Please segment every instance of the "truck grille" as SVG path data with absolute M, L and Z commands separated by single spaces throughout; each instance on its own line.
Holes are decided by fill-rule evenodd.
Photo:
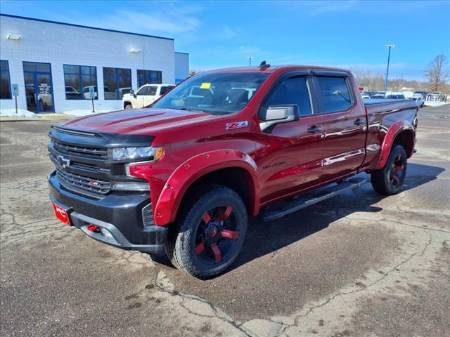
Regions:
M 88 157 L 95 158 L 100 158 L 102 159 L 107 158 L 107 151 L 105 148 L 95 147 L 75 146 L 62 143 L 53 140 L 53 146 L 55 150 L 61 153 L 71 154 L 75 155 Z
M 92 193 L 104 195 L 110 192 L 112 187 L 110 182 L 99 180 L 92 178 L 74 174 L 58 169 L 56 171 L 59 180 L 61 184 L 65 187 L 70 190 L 78 190 L 92 192 Z

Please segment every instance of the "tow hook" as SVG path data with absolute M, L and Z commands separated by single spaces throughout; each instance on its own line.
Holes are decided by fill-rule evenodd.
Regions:
M 101 228 L 99 226 L 91 224 L 90 224 L 88 225 L 87 225 L 86 229 L 91 232 L 96 233 L 101 233 Z

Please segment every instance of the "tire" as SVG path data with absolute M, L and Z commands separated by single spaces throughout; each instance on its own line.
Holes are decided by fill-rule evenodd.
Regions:
M 407 168 L 407 155 L 403 145 L 394 145 L 394 146 L 383 169 L 373 171 L 371 174 L 371 182 L 373 187 L 376 192 L 382 195 L 393 195 L 398 193 L 402 190 Z
M 125 104 L 124 109 L 127 110 L 132 109 L 132 105 L 130 103 L 126 103 L 128 104 Z
M 210 278 L 223 272 L 236 260 L 243 246 L 247 229 L 247 213 L 245 205 L 239 195 L 230 188 L 213 186 L 211 190 L 201 195 L 198 199 L 192 200 L 191 204 L 187 206 L 187 210 L 181 214 L 179 221 L 175 225 L 178 230 L 170 236 L 166 244 L 166 253 L 175 267 L 195 277 L 202 278 Z

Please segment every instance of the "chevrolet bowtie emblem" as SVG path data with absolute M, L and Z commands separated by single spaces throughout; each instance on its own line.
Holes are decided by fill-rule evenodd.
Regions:
M 66 168 L 66 167 L 70 166 L 70 159 L 68 159 L 60 155 L 57 158 L 57 160 L 59 164 L 62 168 Z

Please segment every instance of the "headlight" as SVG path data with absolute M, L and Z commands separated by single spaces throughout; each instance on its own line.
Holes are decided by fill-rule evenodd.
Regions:
M 155 149 L 152 147 L 122 147 L 120 148 L 113 148 L 112 151 L 112 159 L 115 160 L 119 160 L 136 159 L 154 157 L 155 153 Z

